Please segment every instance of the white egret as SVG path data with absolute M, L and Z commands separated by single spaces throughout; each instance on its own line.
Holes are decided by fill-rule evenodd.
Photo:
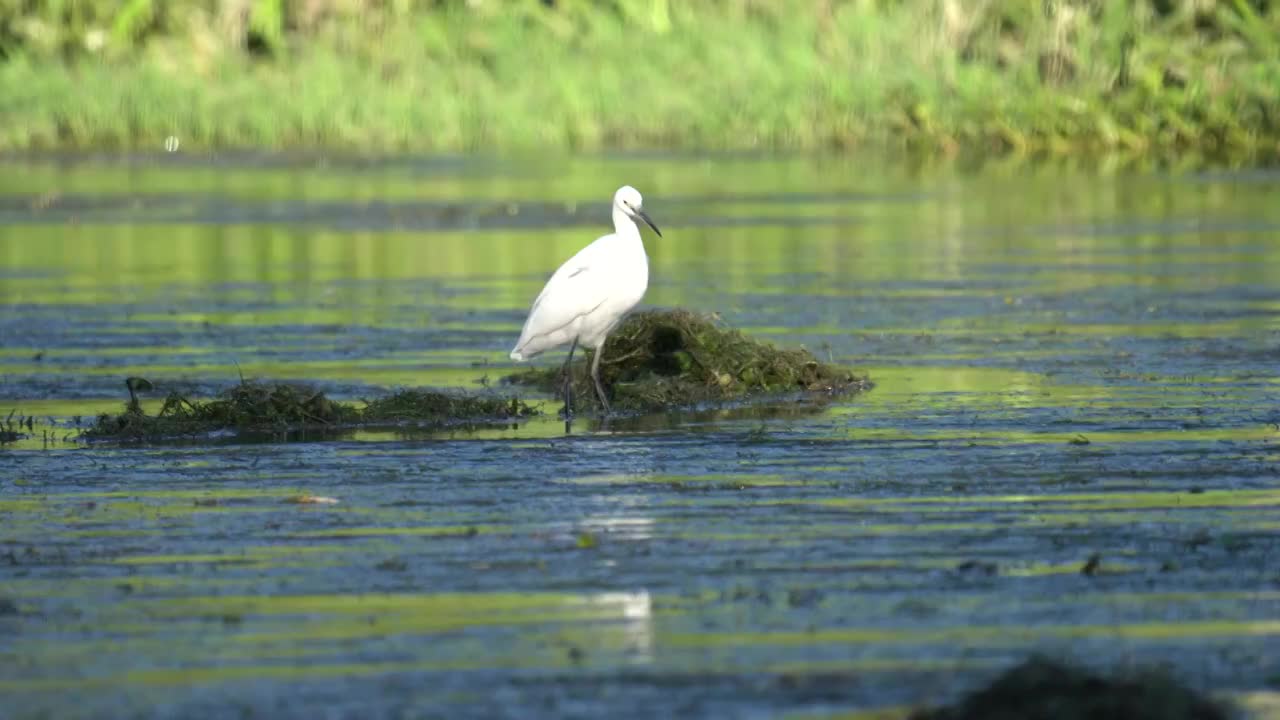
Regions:
M 543 351 L 571 343 L 569 353 L 564 365 L 566 418 L 572 413 L 570 362 L 579 343 L 595 350 L 590 372 L 605 415 L 610 407 L 598 374 L 601 352 L 608 334 L 645 294 L 648 282 L 648 261 L 635 219 L 643 220 L 661 237 L 660 231 L 642 209 L 642 196 L 632 186 L 622 186 L 614 195 L 612 213 L 615 232 L 601 237 L 582 249 L 557 269 L 533 303 L 519 339 L 509 356 L 518 362 L 531 359 Z

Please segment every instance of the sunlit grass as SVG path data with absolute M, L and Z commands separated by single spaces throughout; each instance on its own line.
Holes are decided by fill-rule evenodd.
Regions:
M 165 23 L 122 18 L 103 2 L 67 24 L 42 5 L 16 19 L 43 21 L 45 34 L 10 41 L 0 71 L 0 97 L 8 98 L 0 148 L 111 147 L 159 151 L 171 135 L 188 151 L 220 147 L 330 148 L 364 151 L 482 151 L 559 148 L 676 147 L 709 149 L 854 147 L 869 144 L 948 150 L 964 147 L 1063 152 L 1089 147 L 1140 152 L 1192 148 L 1210 153 L 1275 151 L 1280 129 L 1272 108 L 1280 91 L 1280 62 L 1273 50 L 1280 10 L 1245 12 L 1246 3 L 1172 4 L 1163 15 L 1152 3 L 1110 4 L 1094 13 L 1075 4 L 929 2 L 813 4 L 794 0 L 754 3 L 661 3 L 623 0 L 603 5 L 567 3 L 413 9 L 409 4 L 344 3 L 309 25 L 292 2 L 255 3 L 249 23 L 228 21 L 226 32 L 210 32 L 212 19 L 194 3 L 174 3 Z M 272 6 L 286 21 L 253 25 Z

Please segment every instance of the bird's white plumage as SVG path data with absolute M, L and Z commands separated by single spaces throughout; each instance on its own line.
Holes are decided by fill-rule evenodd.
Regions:
M 648 285 L 648 262 L 638 228 L 633 218 L 641 212 L 642 200 L 639 191 L 625 185 L 615 193 L 613 208 L 614 233 L 600 237 L 574 255 L 557 269 L 533 303 L 519 339 L 509 355 L 514 360 L 527 360 L 542 352 L 577 340 L 579 344 L 599 350 L 607 335 L 630 310 L 642 299 Z

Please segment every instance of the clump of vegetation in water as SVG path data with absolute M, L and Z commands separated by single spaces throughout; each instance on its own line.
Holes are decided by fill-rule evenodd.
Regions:
M 0 424 L 0 443 L 14 442 L 25 437 L 21 430 L 25 427 L 29 433 L 33 430 L 33 417 L 27 416 L 19 416 L 15 424 L 14 417 L 17 413 L 16 409 L 11 411 L 8 415 Z
M 1228 708 L 1184 686 L 1165 673 L 1151 670 L 1111 678 L 1043 658 L 1032 658 L 1006 671 L 987 687 L 973 693 L 952 706 L 914 712 L 910 720 L 1226 720 L 1232 715 Z
M 424 420 L 446 419 L 463 420 L 506 420 L 534 415 L 536 411 L 518 399 L 420 390 L 402 390 L 390 396 L 369 401 L 359 414 L 363 423 L 379 423 L 420 422 Z
M 859 391 L 871 387 L 868 379 L 843 368 L 820 362 L 806 349 L 783 349 L 744 336 L 740 331 L 726 328 L 711 317 L 683 310 L 642 311 L 629 316 L 608 336 L 601 361 L 600 375 L 614 409 L 626 411 L 650 411 L 708 403 L 720 403 L 742 400 L 757 396 L 800 392 L 830 394 Z M 562 367 L 558 365 L 524 370 L 508 377 L 508 381 L 559 395 L 563 389 Z M 598 406 L 590 372 L 590 358 L 575 361 L 570 368 L 575 409 Z
M 293 431 L 335 429 L 363 424 L 476 425 L 530 416 L 538 412 L 517 398 L 485 397 L 424 390 L 402 390 L 388 397 L 370 401 L 363 407 L 331 400 L 318 390 L 299 384 L 243 382 L 212 399 L 194 400 L 176 392 L 169 393 L 157 415 L 144 414 L 135 393 L 150 388 L 150 384 L 140 378 L 131 378 L 126 382 L 131 398 L 124 412 L 116 415 L 104 414 L 84 433 L 87 439 L 145 440 L 196 435 L 225 430 L 280 433 Z

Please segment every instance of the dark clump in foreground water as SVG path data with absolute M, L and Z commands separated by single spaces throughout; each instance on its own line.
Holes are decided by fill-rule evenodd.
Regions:
M 209 400 L 194 400 L 175 392 L 169 394 L 159 412 L 153 416 L 144 414 L 133 395 L 137 378 L 130 378 L 127 383 L 132 396 L 124 412 L 117 415 L 103 414 L 84 434 L 88 439 L 146 440 L 198 435 L 224 430 L 247 432 L 275 432 L 375 424 L 413 423 L 423 425 L 481 424 L 532 416 L 538 411 L 517 398 L 482 396 L 427 390 L 402 390 L 390 396 L 369 401 L 363 408 L 329 399 L 320 391 L 306 385 L 275 383 L 244 382 Z
M 1042 658 L 1032 658 L 1005 672 L 986 687 L 973 693 L 952 706 L 914 712 L 910 720 L 1226 720 L 1234 714 L 1226 707 L 1191 690 L 1162 671 L 1148 670 L 1133 674 L 1108 677 L 1080 668 Z
M 683 310 L 655 310 L 631 314 L 609 335 L 602 352 L 600 376 L 615 409 L 644 412 L 708 403 L 736 401 L 758 396 L 800 392 L 831 395 L 844 394 L 870 389 L 870 380 L 841 367 L 818 361 L 807 348 L 785 349 L 744 336 L 740 331 L 725 327 L 712 317 Z M 507 381 L 553 393 L 562 392 L 563 376 L 560 367 L 526 369 L 508 377 Z M 570 367 L 575 402 L 598 405 L 590 372 L 591 359 L 589 350 Z

